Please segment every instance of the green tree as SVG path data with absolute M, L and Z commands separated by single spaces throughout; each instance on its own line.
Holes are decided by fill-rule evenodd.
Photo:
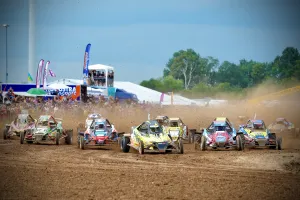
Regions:
M 297 60 L 295 66 L 295 71 L 294 75 L 297 80 L 300 80 L 300 60 Z
M 265 66 L 266 67 L 263 63 L 255 63 L 252 67 L 251 76 L 253 80 L 253 82 L 255 85 L 261 83 L 264 79 L 266 76 Z
M 158 91 L 162 89 L 163 87 L 163 82 L 162 84 L 161 80 L 151 78 L 150 80 L 145 80 L 140 83 L 141 86 L 149 88 L 154 90 L 158 90 Z
M 218 59 L 211 57 L 202 57 L 192 49 L 182 50 L 175 52 L 164 68 L 163 74 L 163 78 L 146 80 L 140 83 L 141 85 L 161 92 L 180 91 L 185 94 L 195 97 L 209 95 L 213 96 L 219 92 L 238 92 L 244 94 L 247 92 L 248 88 L 253 87 L 259 84 L 267 83 L 273 80 L 273 82 L 284 88 L 290 87 L 296 85 L 300 79 L 300 54 L 297 48 L 287 47 L 282 52 L 280 56 L 276 56 L 273 62 L 269 62 L 263 63 L 244 59 L 240 60 L 239 64 L 235 64 L 225 60 L 220 66 Z
M 163 78 L 154 79 L 152 78 L 149 80 L 145 80 L 140 83 L 140 85 L 157 91 L 164 92 L 179 91 L 183 89 L 183 81 L 178 79 L 178 80 L 173 77 L 170 75 Z
M 216 90 L 219 92 L 226 92 L 230 91 L 232 87 L 231 87 L 230 83 L 226 82 L 222 83 L 220 83 L 216 86 Z
M 216 84 L 216 73 L 218 69 L 219 65 L 219 60 L 213 57 L 210 56 L 206 58 L 200 58 L 200 62 L 203 70 L 198 74 L 196 74 L 196 75 L 198 79 L 196 82 L 197 83 L 203 82 L 208 84 L 212 85 Z
M 181 50 L 177 52 L 174 53 L 172 58 L 168 62 L 164 71 L 164 76 L 170 75 L 174 77 L 175 79 L 179 79 L 183 80 L 185 89 L 190 89 L 191 85 L 195 84 L 196 74 L 200 74 L 203 70 L 203 65 L 201 65 L 200 55 L 196 53 L 193 49 L 189 49 L 185 50 Z
M 242 59 L 239 64 L 241 72 L 240 82 L 240 86 L 243 88 L 249 87 L 253 85 L 254 83 L 253 84 L 252 70 L 253 66 L 255 63 L 255 62 L 251 60 L 249 61 Z
M 233 63 L 226 61 L 224 61 L 220 66 L 218 72 L 218 82 L 221 83 L 227 82 L 232 86 L 239 86 L 241 85 L 241 81 L 243 77 L 242 75 L 241 68 L 237 65 Z
M 179 91 L 183 89 L 183 81 L 179 79 L 175 79 L 170 75 L 166 77 L 165 76 L 162 80 L 163 84 L 163 92 Z
M 277 56 L 274 60 L 273 65 L 273 73 L 277 79 L 284 79 L 294 77 L 297 70 L 297 60 L 300 60 L 300 56 L 299 52 L 297 48 L 289 47 L 288 47 L 284 49 L 281 56 Z
M 193 87 L 192 90 L 194 92 L 205 92 L 206 93 L 211 91 L 211 88 L 206 84 L 202 82 L 198 84 Z

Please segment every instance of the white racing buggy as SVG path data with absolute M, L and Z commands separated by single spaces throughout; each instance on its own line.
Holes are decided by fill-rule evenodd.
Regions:
M 90 126 L 94 119 L 99 119 L 103 116 L 101 114 L 97 113 L 91 113 L 91 115 L 90 113 L 86 119 L 85 124 L 85 128 L 88 128 Z
M 3 138 L 4 140 L 9 139 L 15 136 L 21 137 L 20 136 L 20 135 L 23 131 L 24 134 L 32 132 L 35 128 L 37 119 L 36 121 L 31 115 L 27 114 L 18 114 L 18 115 L 11 124 L 6 124 L 6 126 L 3 132 Z
M 284 118 L 277 118 L 275 121 L 268 126 L 268 129 L 273 132 L 278 133 L 282 133 L 297 137 L 299 134 L 299 128 L 295 128 L 294 124 L 286 119 Z

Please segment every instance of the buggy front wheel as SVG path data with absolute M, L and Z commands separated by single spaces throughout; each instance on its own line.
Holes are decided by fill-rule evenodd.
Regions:
M 56 132 L 55 144 L 58 145 L 59 145 L 60 141 L 60 133 L 58 132 Z
M 24 134 L 23 130 L 20 134 L 20 144 L 23 144 L 24 142 Z
M 184 149 L 182 139 L 179 139 L 178 144 L 178 152 L 179 154 L 183 154 L 184 153 Z
M 144 154 L 144 145 L 143 141 L 140 141 L 139 150 L 139 154 Z

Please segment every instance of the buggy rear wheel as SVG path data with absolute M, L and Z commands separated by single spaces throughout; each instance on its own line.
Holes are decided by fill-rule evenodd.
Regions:
M 197 150 L 201 141 L 201 136 L 200 135 L 196 135 L 195 133 L 194 138 L 194 149 Z
M 80 135 L 78 133 L 77 140 L 77 147 L 80 148 Z
M 243 146 L 243 141 L 241 135 L 237 135 L 236 138 L 236 149 L 239 151 L 243 150 L 244 148 L 243 149 L 244 144 Z
M 201 137 L 200 145 L 200 149 L 201 151 L 205 151 L 206 149 L 206 137 L 204 136 Z
M 58 145 L 60 144 L 60 134 L 57 130 L 55 138 L 55 144 Z
M 193 131 L 189 131 L 188 137 L 188 141 L 189 143 L 193 143 L 194 141 L 194 132 Z
M 3 131 L 3 138 L 5 141 L 8 137 L 7 138 L 8 131 L 6 127 Z
M 72 144 L 73 130 L 66 130 L 66 135 L 67 135 L 65 139 L 65 143 L 69 145 L 71 145 Z
M 24 142 L 24 132 L 22 132 L 24 131 L 20 132 L 20 144 L 23 144 Z
M 295 128 L 295 137 L 299 137 L 300 135 L 300 129 L 299 128 Z
M 130 138 L 128 137 L 123 136 L 121 142 L 121 149 L 124 153 L 128 153 L 130 149 L 130 146 L 128 145 L 130 142 Z
M 282 138 L 280 137 L 281 138 L 277 138 L 276 142 L 277 144 L 276 145 L 278 150 L 282 150 Z
M 84 136 L 80 136 L 79 143 L 79 148 L 83 150 L 85 149 L 85 143 Z

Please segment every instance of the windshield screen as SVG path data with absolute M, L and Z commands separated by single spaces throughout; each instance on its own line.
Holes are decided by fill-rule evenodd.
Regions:
M 105 127 L 106 126 L 102 123 L 98 123 L 100 122 L 96 123 L 98 122 L 95 123 L 95 127 L 96 131 L 98 129 L 104 129 Z
M 18 121 L 19 124 L 26 124 L 27 123 L 27 119 L 25 118 L 19 118 Z
M 265 128 L 263 124 L 259 123 L 254 123 L 253 125 L 254 127 L 253 128 L 257 130 L 264 130 Z
M 156 133 L 161 133 L 162 132 L 162 128 L 158 126 L 152 126 L 154 127 L 150 127 L 150 129 L 151 133 L 155 134 Z
M 38 126 L 48 126 L 48 121 L 39 121 L 38 124 Z
M 170 124 L 171 127 L 178 127 L 178 122 L 176 121 L 171 121 Z
M 224 126 L 215 126 L 215 130 L 218 131 L 226 131 L 226 127 Z

